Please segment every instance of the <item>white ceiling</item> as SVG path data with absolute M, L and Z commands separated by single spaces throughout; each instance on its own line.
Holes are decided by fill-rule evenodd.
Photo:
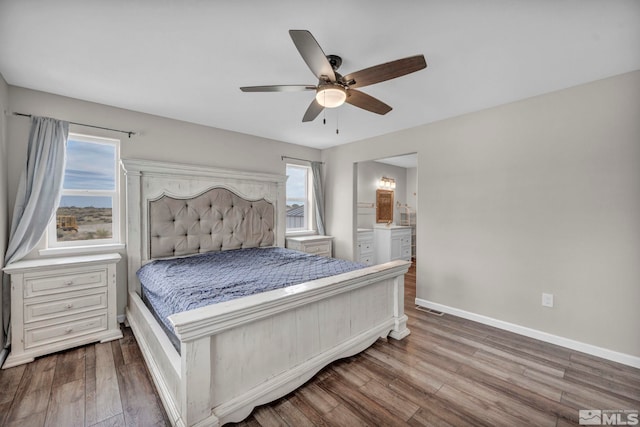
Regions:
M 434 1 L 327 0 L 320 2 L 293 0 L 266 1 L 262 0 L 212 1 L 127 0 L 0 0 L 0 72 L 9 84 L 312 147 L 324 148 L 399 130 L 640 69 L 640 0 L 444 0 Z M 288 29 L 309 29 L 326 53 L 343 56 L 342 74 L 415 54 L 424 54 L 429 67 L 413 74 L 361 89 L 395 108 L 383 117 L 348 105 L 326 111 L 327 125 L 322 125 L 322 115 L 311 124 L 300 121 L 314 93 L 242 93 L 239 86 L 271 84 L 316 84 L 315 79 L 289 38 Z
M 414 154 L 410 154 L 399 156 L 397 156 L 381 159 L 376 160 L 376 162 L 383 163 L 404 168 L 417 168 L 417 154 L 413 153 Z

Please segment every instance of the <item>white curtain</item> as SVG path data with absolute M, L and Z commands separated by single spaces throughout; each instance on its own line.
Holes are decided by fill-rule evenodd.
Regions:
M 50 118 L 32 117 L 26 164 L 20 179 L 12 220 L 7 251 L 5 257 L 5 265 L 21 259 L 33 249 L 41 239 L 56 211 L 59 204 L 65 165 L 65 155 L 68 132 L 68 123 Z
M 27 152 L 27 161 L 21 176 L 15 203 L 9 237 L 8 247 L 5 256 L 5 265 L 21 259 L 33 249 L 41 239 L 56 211 L 59 204 L 64 175 L 67 137 L 68 139 L 68 123 L 54 119 L 39 117 L 32 117 Z M 10 300 L 10 282 L 7 274 L 3 274 L 3 329 L 5 340 L 5 347 L 0 355 L 0 359 L 6 358 L 7 348 L 9 344 Z
M 311 162 L 311 167 L 313 179 L 313 192 L 315 207 L 315 215 L 317 231 L 319 235 L 325 235 L 324 208 L 324 194 L 322 178 L 322 162 L 316 162 Z

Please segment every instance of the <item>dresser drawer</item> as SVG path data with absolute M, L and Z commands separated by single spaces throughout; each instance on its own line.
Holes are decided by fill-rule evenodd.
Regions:
M 374 244 L 373 245 L 373 240 L 364 240 L 358 242 L 360 253 L 365 254 L 363 253 L 368 253 L 373 252 Z
M 391 238 L 394 239 L 394 238 L 407 239 L 410 241 L 411 237 L 411 230 L 409 229 L 400 229 L 398 230 L 392 230 L 391 234 Z
M 41 295 L 46 295 L 60 293 L 64 293 L 77 290 L 107 286 L 106 269 L 96 269 L 94 270 L 86 270 L 69 273 L 60 273 L 53 275 L 42 275 L 25 277 L 24 294 L 25 298 Z
M 364 254 L 360 256 L 359 262 L 367 265 L 370 266 L 374 264 L 373 259 L 373 254 L 365 255 Z
M 57 300 L 52 300 L 42 301 L 41 299 L 35 300 L 41 302 L 32 302 L 34 299 L 25 300 L 24 323 L 29 323 L 89 311 L 104 309 L 108 308 L 107 289 L 98 293 L 94 293 L 86 295 L 71 296 L 65 295 L 60 295 Z
M 103 313 L 92 313 L 92 316 L 73 320 L 65 321 L 51 325 L 39 327 L 25 327 L 24 338 L 24 348 L 28 349 L 42 345 L 46 345 L 106 330 L 108 326 L 106 309 Z
M 322 242 L 320 243 L 307 243 L 303 245 L 304 252 L 312 254 L 326 256 L 330 256 L 331 250 L 331 242 Z

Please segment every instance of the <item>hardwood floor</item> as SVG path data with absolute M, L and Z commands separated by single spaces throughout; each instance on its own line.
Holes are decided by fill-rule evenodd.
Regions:
M 402 341 L 380 340 L 361 354 L 333 363 L 298 390 L 270 404 L 259 407 L 240 426 L 456 426 L 467 425 L 490 426 L 517 426 L 526 425 L 563 427 L 578 424 L 578 409 L 617 409 L 640 410 L 640 370 L 604 360 L 448 315 L 440 317 L 416 309 L 413 303 L 415 296 L 415 267 L 406 275 L 406 307 L 411 335 Z M 169 425 L 168 421 L 130 329 L 123 327 L 124 339 L 108 343 L 91 345 L 41 358 L 32 363 L 0 371 L 0 426 L 146 426 Z
M 619 409 L 640 410 L 640 370 L 580 353 L 449 315 L 437 316 L 415 309 L 415 266 L 405 276 L 405 309 L 409 319 L 410 336 L 401 341 L 379 340 L 362 354 L 333 363 L 302 387 L 284 398 L 258 408 L 240 426 L 445 426 L 560 426 L 578 425 L 578 409 Z
M 50 426 L 54 427 L 89 426 L 103 427 L 112 426 L 155 426 L 170 425 L 131 330 L 123 327 L 124 338 L 111 342 L 94 344 L 39 358 L 34 362 L 0 371 L 0 425 L 27 427 Z

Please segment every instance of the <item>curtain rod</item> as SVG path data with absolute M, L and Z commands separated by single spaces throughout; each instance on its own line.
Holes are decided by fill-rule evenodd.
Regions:
M 68 123 L 76 125 L 94 128 L 111 131 L 127 134 L 130 139 L 132 135 L 137 135 L 136 132 L 132 131 L 128 131 L 98 126 L 94 125 L 75 122 L 69 121 Z M 27 117 L 31 118 L 33 116 L 31 114 L 27 114 L 15 112 L 13 112 L 14 117 L 15 116 L 20 116 Z
M 294 157 L 284 156 L 285 155 L 281 156 L 281 160 L 288 159 L 296 160 L 301 161 L 307 162 L 311 163 L 313 161 Z M 324 164 L 324 162 L 319 162 L 320 164 Z

